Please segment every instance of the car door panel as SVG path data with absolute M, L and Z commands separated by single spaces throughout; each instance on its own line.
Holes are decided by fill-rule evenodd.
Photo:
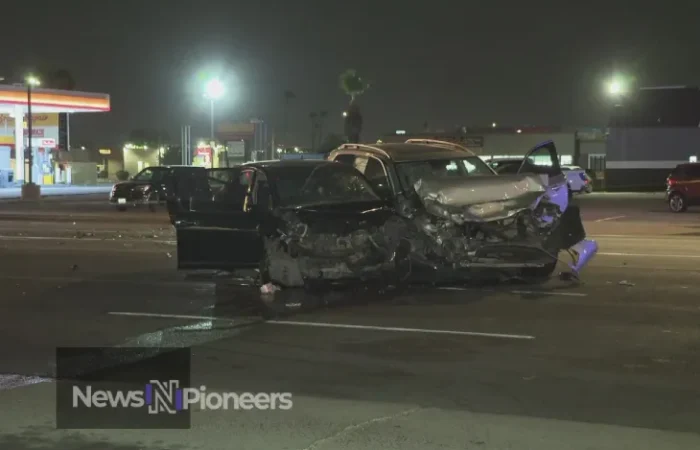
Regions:
M 262 255 L 262 243 L 258 231 L 258 215 L 244 209 L 246 198 L 250 196 L 254 178 L 254 171 L 231 167 L 230 182 L 222 181 L 221 176 L 211 177 L 208 171 L 188 174 L 194 176 L 187 181 L 182 176 L 178 181 L 178 200 L 175 205 L 170 206 L 172 222 L 176 229 L 178 269 L 202 269 L 225 270 L 257 266 Z M 204 180 L 210 185 L 220 183 L 231 195 L 216 195 L 210 187 L 208 192 L 203 185 Z M 235 185 L 244 181 L 242 175 L 251 174 L 245 186 Z M 183 197 L 189 197 L 186 201 Z
M 524 173 L 532 173 L 540 176 L 548 190 L 548 195 L 551 201 L 559 206 L 562 211 L 568 207 L 568 202 L 569 196 L 567 179 L 561 168 L 556 147 L 553 141 L 545 141 L 528 151 L 518 171 L 519 174 Z

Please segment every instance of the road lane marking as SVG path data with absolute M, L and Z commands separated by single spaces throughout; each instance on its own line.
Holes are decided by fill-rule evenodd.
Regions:
M 627 217 L 624 215 L 620 215 L 618 216 L 614 216 L 595 220 L 595 222 L 602 222 L 615 220 Z
M 209 288 L 214 288 L 215 284 L 213 281 L 194 281 L 172 280 L 139 280 L 117 279 L 108 279 L 62 276 L 4 275 L 0 274 L 0 280 L 10 280 L 33 281 L 57 283 L 104 283 L 121 284 L 138 285 L 180 288 L 190 288 L 194 289 Z
M 578 297 L 585 297 L 589 294 L 581 293 L 566 292 L 550 291 L 538 291 L 516 290 L 510 290 L 510 291 L 494 289 L 468 288 L 469 287 L 438 287 L 437 290 L 460 291 L 477 291 L 481 292 L 504 293 L 516 294 L 521 295 L 521 294 L 536 295 L 556 295 Z
M 534 340 L 535 336 L 524 335 L 493 333 L 475 332 L 452 330 L 425 329 L 417 328 L 391 327 L 363 325 L 316 322 L 276 320 L 269 320 L 260 323 L 276 325 L 328 328 L 348 329 L 380 331 L 432 334 L 438 334 L 483 337 L 525 340 Z M 127 316 L 135 316 L 171 319 L 202 320 L 209 321 L 219 321 L 234 322 L 233 319 L 222 318 L 210 316 L 186 315 L 130 312 L 109 312 L 108 315 Z
M 200 320 L 198 321 L 217 321 L 234 322 L 234 319 L 209 316 L 193 315 L 167 314 L 154 313 L 136 312 L 108 312 L 108 315 L 122 316 L 141 317 L 147 317 L 169 319 Z
M 51 378 L 49 378 L 34 376 L 28 376 L 16 374 L 0 374 L 0 390 L 7 390 L 42 383 L 55 381 Z
M 464 336 L 483 337 L 523 340 L 534 340 L 535 336 L 524 335 L 476 332 L 452 330 L 425 329 L 419 328 L 391 327 L 363 325 L 316 322 L 294 321 L 281 320 L 281 321 L 271 320 L 263 323 L 268 324 L 307 327 L 350 329 L 376 331 L 401 332 L 410 333 L 433 334 L 456 335 Z
M 627 253 L 605 252 L 600 252 L 596 255 L 605 256 L 630 257 L 652 257 L 677 258 L 700 259 L 700 255 L 691 255 L 669 254 L 658 254 L 636 253 Z
M 166 244 L 175 244 L 176 240 L 161 240 L 138 236 L 128 236 L 120 238 L 105 238 L 85 237 L 67 236 L 63 237 L 45 236 L 14 236 L 0 235 L 0 240 L 37 240 L 74 241 L 89 241 L 112 242 L 118 243 L 121 242 L 133 241 L 137 240 L 143 242 Z
M 546 291 L 540 291 L 518 290 L 514 290 L 509 292 L 516 294 L 533 295 L 550 295 L 554 296 L 555 295 L 575 297 L 585 297 L 589 295 L 585 293 L 566 292 Z

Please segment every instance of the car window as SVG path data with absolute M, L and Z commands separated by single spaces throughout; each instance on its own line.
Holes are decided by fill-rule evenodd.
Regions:
M 335 157 L 334 161 L 339 162 L 353 166 L 352 165 L 354 164 L 356 156 L 352 154 L 342 154 Z
M 690 166 L 686 166 L 685 171 L 687 175 L 688 176 L 694 178 L 700 178 L 700 165 L 688 165 Z
M 379 194 L 385 196 L 390 194 L 391 190 L 390 184 L 383 165 L 378 159 L 371 157 L 357 157 L 355 163 L 355 168 L 365 175 L 365 176 Z
M 153 180 L 154 174 L 154 170 L 149 168 L 143 170 L 135 176 L 134 175 L 134 180 L 139 181 L 149 181 Z
M 243 210 L 248 192 L 251 187 L 253 179 L 253 170 L 242 171 L 238 170 L 232 170 L 226 177 L 218 176 L 215 178 L 213 173 L 209 172 L 208 180 L 209 186 L 214 196 L 214 201 L 220 205 L 226 205 L 226 208 L 230 208 L 234 210 Z M 222 172 L 216 175 L 221 175 Z
M 282 206 L 297 206 L 330 203 L 362 201 L 377 201 L 381 199 L 366 179 L 355 169 L 344 164 L 329 164 L 315 167 L 290 167 L 280 171 L 274 175 L 274 184 L 276 192 Z
M 253 192 L 253 200 L 254 204 L 262 210 L 270 210 L 272 207 L 272 194 L 268 179 L 263 172 L 258 172 L 256 177 L 255 186 Z

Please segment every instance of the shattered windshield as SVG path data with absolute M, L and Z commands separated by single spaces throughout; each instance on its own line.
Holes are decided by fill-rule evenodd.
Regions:
M 405 162 L 396 164 L 396 170 L 404 189 L 411 187 L 422 178 L 464 177 L 484 175 L 494 175 L 493 170 L 480 158 L 475 156 L 466 158 L 441 160 L 419 161 Z
M 298 206 L 320 204 L 367 201 L 380 201 L 381 199 L 358 171 L 351 167 L 341 164 L 330 164 L 322 166 L 298 167 L 288 167 L 276 174 L 275 182 L 281 206 Z

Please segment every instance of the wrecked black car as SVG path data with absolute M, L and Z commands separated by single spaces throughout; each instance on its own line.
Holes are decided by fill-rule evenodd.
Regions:
M 260 284 L 272 283 L 285 287 L 306 287 L 315 283 L 341 284 L 347 282 L 382 280 L 395 272 L 397 252 L 401 246 L 399 232 L 401 220 L 386 201 L 377 194 L 363 175 L 351 167 L 327 161 L 302 161 L 253 162 L 236 168 L 215 170 L 227 172 L 227 181 L 219 174 L 215 178 L 210 171 L 193 170 L 188 176 L 179 179 L 177 184 L 178 198 L 168 203 L 168 209 L 177 234 L 177 260 L 179 269 L 208 269 L 227 271 L 252 269 L 258 272 Z
M 552 141 L 543 142 L 526 153 L 518 169 L 511 174 L 499 175 L 478 156 L 466 148 L 454 143 L 425 139 L 412 139 L 404 143 L 368 145 L 346 144 L 331 152 L 328 159 L 352 166 L 363 173 L 381 195 L 390 202 L 404 221 L 406 228 L 401 234 L 410 244 L 410 258 L 414 274 L 427 271 L 434 281 L 451 281 L 468 280 L 473 274 L 486 270 L 499 272 L 506 277 L 538 279 L 547 278 L 555 270 L 560 252 L 565 250 L 572 256 L 571 275 L 576 276 L 597 252 L 597 243 L 587 240 L 577 205 L 570 205 L 566 178 L 560 167 L 556 147 Z

